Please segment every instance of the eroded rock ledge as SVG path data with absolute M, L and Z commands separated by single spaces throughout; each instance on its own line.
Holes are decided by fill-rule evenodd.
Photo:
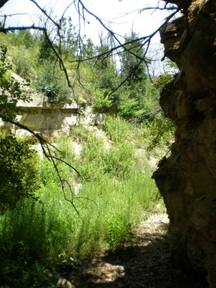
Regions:
M 173 263 L 181 268 L 189 269 L 193 268 L 206 273 L 210 288 L 216 287 L 216 0 L 175 1 L 168 1 L 176 4 L 180 7 L 187 2 L 186 6 L 188 18 L 182 17 L 166 25 L 161 31 L 161 40 L 165 48 L 165 55 L 177 64 L 180 71 L 171 84 L 167 85 L 163 90 L 161 94 L 160 104 L 166 116 L 174 121 L 176 127 L 175 136 L 175 141 L 171 148 L 171 156 L 163 161 L 153 175 L 165 202 L 170 220 L 169 234 L 170 232 L 171 258 Z

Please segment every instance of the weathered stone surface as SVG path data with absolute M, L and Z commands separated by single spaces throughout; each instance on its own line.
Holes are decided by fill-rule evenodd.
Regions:
M 61 106 L 56 106 L 50 105 L 47 101 L 46 97 L 42 97 L 42 96 L 31 91 L 31 95 L 32 101 L 28 103 L 22 101 L 18 101 L 17 106 L 21 107 L 23 111 L 22 115 L 17 115 L 16 120 L 21 124 L 37 133 L 41 133 L 45 136 L 58 136 L 62 134 L 70 135 L 71 126 L 72 127 L 80 124 L 88 126 L 100 125 L 104 123 L 105 118 L 105 114 L 99 113 L 94 111 L 92 107 L 88 106 L 83 103 L 81 114 L 78 106 L 75 102 L 71 102 L 71 104 L 66 103 L 65 105 Z M 9 123 L 4 123 L 0 118 L 0 127 L 2 127 L 6 130 L 11 130 L 15 135 L 19 137 L 34 138 L 31 133 L 27 131 L 13 125 Z M 19 77 L 18 80 L 21 81 Z
M 166 25 L 161 31 L 161 38 L 165 48 L 165 55 L 177 63 L 180 71 L 172 83 L 166 86 L 161 93 L 160 103 L 166 116 L 172 119 L 176 126 L 175 141 L 171 148 L 171 156 L 160 162 L 158 169 L 154 172 L 153 176 L 165 202 L 170 220 L 169 231 L 170 235 L 171 257 L 174 264 L 182 269 L 194 269 L 205 272 L 211 288 L 216 287 L 216 79 L 216 0 L 196 0 L 190 2 L 187 10 L 188 18 L 188 24 L 184 17 Z M 185 1 L 168 1 L 180 5 Z

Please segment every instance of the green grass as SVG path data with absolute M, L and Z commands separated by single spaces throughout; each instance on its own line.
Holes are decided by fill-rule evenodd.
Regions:
M 33 258 L 43 262 L 44 257 L 51 260 L 65 251 L 73 253 L 75 257 L 83 257 L 91 255 L 103 248 L 118 248 L 126 242 L 123 239 L 123 234 L 132 233 L 133 225 L 138 222 L 142 211 L 146 209 L 154 206 L 157 198 L 157 191 L 149 175 L 137 174 L 130 177 L 127 181 L 123 180 L 118 181 L 109 179 L 106 175 L 98 182 L 85 182 L 78 195 L 74 195 L 71 199 L 79 212 L 80 216 L 76 213 L 70 202 L 66 202 L 59 187 L 55 183 L 43 188 L 39 191 L 40 201 L 31 200 L 29 199 L 15 210 L 6 214 L 2 223 L 2 234 L 6 238 L 10 237 L 13 241 L 26 243 L 31 245 L 31 251 Z M 114 246 L 109 236 L 109 232 L 112 228 L 112 237 L 116 237 Z M 125 230 L 126 226 L 130 227 L 130 231 Z M 128 235 L 124 235 L 125 239 L 129 240 Z
M 157 191 L 153 182 L 150 178 L 149 174 L 131 175 L 130 179 L 120 181 L 109 179 L 106 175 L 98 182 L 88 182 L 84 183 L 80 193 L 74 197 L 73 202 L 80 214 L 80 218 L 70 203 L 64 200 L 62 193 L 56 183 L 51 183 L 46 187 L 41 188 L 40 195 L 40 201 L 28 200 L 14 211 L 7 213 L 3 218 L 1 224 L 1 242 L 0 249 L 7 251 L 4 261 L 1 262 L 3 266 L 2 268 L 3 278 L 8 277 L 11 273 L 17 275 L 13 278 L 21 277 L 18 271 L 23 270 L 28 276 L 30 271 L 37 269 L 36 273 L 38 277 L 45 281 L 41 273 L 41 268 L 47 265 L 52 266 L 70 256 L 76 259 L 91 256 L 95 253 L 105 249 L 110 249 L 114 251 L 120 249 L 124 244 L 133 240 L 133 229 L 136 223 L 141 220 L 142 211 L 146 209 L 154 206 L 157 201 Z M 30 275 L 24 282 L 25 285 L 33 285 Z M 16 269 L 11 270 L 10 262 L 15 263 Z M 37 267 L 35 263 L 40 263 Z M 7 240 L 7 244 L 3 239 Z
M 58 156 L 70 163 L 80 171 L 83 178 L 78 177 L 74 171 L 57 160 L 56 165 L 62 178 L 67 180 L 70 186 L 66 185 L 63 193 L 61 189 L 58 177 L 53 168 L 52 163 L 44 159 L 38 159 L 38 165 L 40 173 L 40 188 L 36 193 L 40 200 L 28 199 L 19 203 L 17 209 L 8 212 L 0 218 L 0 281 L 12 287 L 17 287 L 13 284 L 19 279 L 19 283 L 26 287 L 53 287 L 47 280 L 43 272 L 43 267 L 53 267 L 69 257 L 79 259 L 92 256 L 99 251 L 106 249 L 114 251 L 121 249 L 127 242 L 133 242 L 133 231 L 136 225 L 147 216 L 142 213 L 148 210 L 148 214 L 154 211 L 157 204 L 162 202 L 158 194 L 157 189 L 149 171 L 149 167 L 142 166 L 140 156 L 138 164 L 133 144 L 125 139 L 131 135 L 116 138 L 107 150 L 104 139 L 83 131 L 82 133 L 77 130 L 75 134 L 76 142 L 78 137 L 85 138 L 80 155 L 76 155 L 73 149 L 74 136 L 57 139 L 57 146 L 64 152 Z M 108 135 L 121 135 L 114 131 L 115 127 L 112 122 L 112 132 L 107 133 L 107 141 L 111 140 Z M 82 187 L 76 196 L 74 186 L 78 183 L 82 183 Z M 116 129 L 121 129 L 117 124 Z

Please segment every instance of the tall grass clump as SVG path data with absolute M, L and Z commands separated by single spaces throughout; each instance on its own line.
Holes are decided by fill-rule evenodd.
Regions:
M 107 116 L 105 126 L 104 124 L 104 129 L 106 132 L 109 138 L 114 142 L 124 142 L 131 133 L 130 132 L 130 124 L 126 121 L 118 116 L 116 118 L 109 116 Z

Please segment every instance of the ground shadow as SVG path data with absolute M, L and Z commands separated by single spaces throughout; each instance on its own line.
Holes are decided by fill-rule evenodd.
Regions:
M 108 252 L 104 254 L 97 255 L 94 259 L 88 259 L 81 262 L 80 266 L 67 272 L 62 275 L 72 282 L 76 288 L 89 288 L 93 287 L 100 288 L 128 288 L 137 288 L 141 287 L 146 288 L 204 288 L 208 287 L 205 277 L 199 273 L 192 272 L 187 273 L 172 267 L 169 260 L 169 245 L 167 239 L 161 231 L 165 231 L 167 228 L 167 224 L 161 223 L 157 227 L 152 234 L 145 231 L 145 230 L 138 234 L 133 245 L 129 244 L 117 252 Z

